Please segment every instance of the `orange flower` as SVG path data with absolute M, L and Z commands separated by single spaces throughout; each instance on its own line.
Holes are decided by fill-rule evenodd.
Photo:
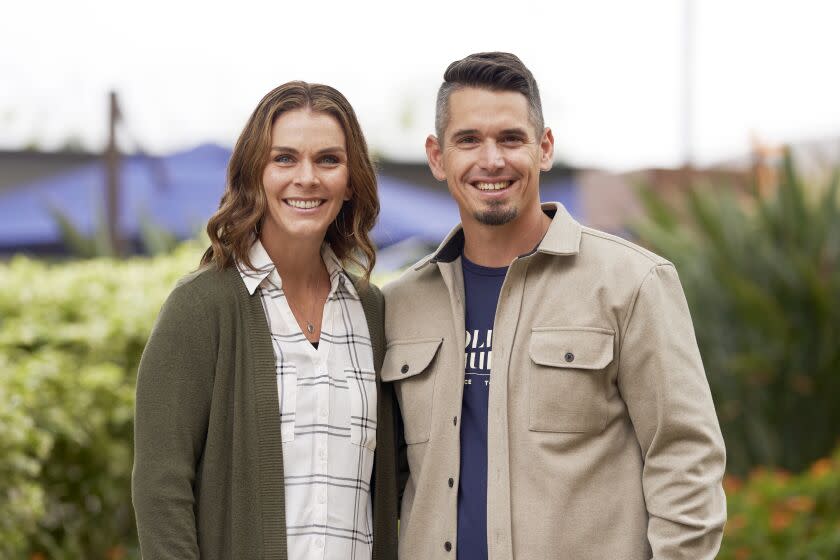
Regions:
M 728 494 L 736 492 L 743 486 L 742 480 L 736 476 L 728 474 L 724 476 L 723 483 L 724 490 Z
M 771 529 L 775 532 L 781 531 L 789 527 L 793 519 L 792 513 L 782 509 L 778 509 L 771 512 L 770 523 Z
M 751 556 L 751 550 L 746 547 L 741 547 L 735 550 L 735 556 L 736 560 L 748 560 Z
M 787 471 L 782 470 L 778 470 L 773 473 L 773 479 L 775 483 L 783 484 L 789 481 L 792 475 Z
M 810 474 L 816 478 L 821 478 L 825 476 L 831 472 L 833 465 L 831 459 L 827 458 L 823 458 L 813 463 L 810 469 Z
M 734 533 L 739 531 L 746 526 L 746 518 L 743 514 L 739 514 L 729 519 L 726 523 L 725 528 L 726 533 Z
M 815 502 L 814 499 L 808 496 L 792 496 L 786 500 L 786 506 L 791 510 L 798 513 L 809 512 L 813 510 L 815 506 Z
M 108 560 L 122 560 L 126 555 L 126 549 L 119 545 L 112 547 L 106 552 L 106 556 Z
M 763 478 L 768 472 L 767 468 L 761 465 L 755 467 L 749 472 L 748 477 L 751 479 Z

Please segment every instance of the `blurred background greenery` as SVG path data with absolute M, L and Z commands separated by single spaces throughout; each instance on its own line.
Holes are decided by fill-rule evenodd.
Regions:
M 676 263 L 693 315 L 696 332 L 728 448 L 729 470 L 726 483 L 730 514 L 720 559 L 840 559 L 840 408 L 836 404 L 840 382 L 840 218 L 837 172 L 823 179 L 803 178 L 787 155 L 772 178 L 743 188 L 698 183 L 667 199 L 650 189 L 642 192 L 647 215 L 633 230 L 642 243 Z M 118 260 L 103 258 L 51 263 L 18 256 L 0 265 L 0 460 L 0 558 L 61 559 L 127 559 L 139 557 L 130 498 L 133 397 L 137 363 L 160 305 L 178 278 L 196 267 L 204 245 L 193 241 L 159 256 Z M 380 285 L 389 278 L 377 275 L 373 280 Z

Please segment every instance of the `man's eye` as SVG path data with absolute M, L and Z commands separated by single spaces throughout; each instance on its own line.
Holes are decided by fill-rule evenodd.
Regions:
M 518 136 L 507 136 L 502 138 L 502 143 L 509 144 L 518 144 L 523 142 L 522 138 Z
M 458 139 L 458 143 L 461 144 L 470 144 L 477 143 L 478 141 L 477 137 L 471 136 L 466 136 Z

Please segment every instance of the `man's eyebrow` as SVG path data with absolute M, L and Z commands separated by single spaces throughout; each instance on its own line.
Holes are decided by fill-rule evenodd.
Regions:
M 470 135 L 475 135 L 479 134 L 479 129 L 462 129 L 457 131 L 456 131 L 451 134 L 451 138 L 453 138 Z
M 500 132 L 500 135 L 512 135 L 523 136 L 527 137 L 528 135 L 527 131 L 522 128 L 517 127 L 515 128 L 505 129 Z
M 526 129 L 518 127 L 501 130 L 499 135 L 513 135 L 527 137 L 528 133 Z M 481 134 L 478 129 L 462 129 L 452 133 L 451 138 L 456 138 L 464 136 Z

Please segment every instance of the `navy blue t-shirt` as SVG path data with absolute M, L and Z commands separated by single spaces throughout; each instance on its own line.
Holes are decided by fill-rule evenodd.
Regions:
M 460 432 L 460 473 L 458 495 L 457 560 L 486 560 L 488 555 L 486 514 L 487 494 L 487 445 L 488 399 L 492 358 L 492 333 L 497 303 L 507 268 L 488 268 L 470 262 L 462 254 L 462 260 L 465 294 L 466 361 Z

